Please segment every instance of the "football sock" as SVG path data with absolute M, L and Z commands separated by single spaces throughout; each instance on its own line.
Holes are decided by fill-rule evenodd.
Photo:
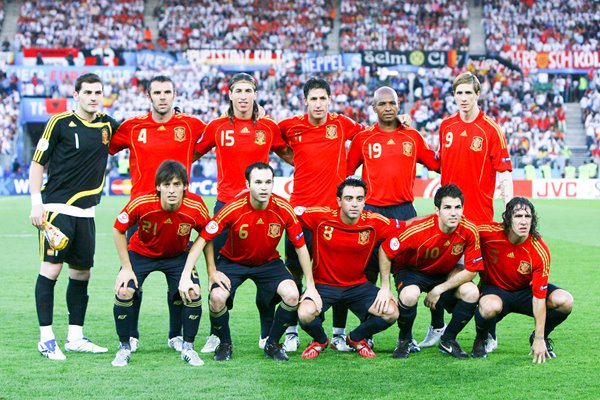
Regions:
M 138 289 L 134 295 L 133 302 L 133 312 L 131 324 L 131 332 L 130 336 L 132 337 L 139 338 L 139 320 L 140 310 L 142 302 L 143 292 L 141 289 Z
M 403 340 L 407 340 L 412 339 L 412 329 L 417 313 L 417 305 L 411 306 L 407 306 L 399 299 L 399 310 L 400 314 L 397 323 L 400 331 L 399 334 L 399 338 Z
M 301 323 L 302 329 L 306 331 L 314 340 L 320 343 L 326 343 L 327 339 L 327 336 L 322 326 L 322 320 L 320 316 L 317 316 L 313 321 L 307 324 Z
M 367 318 L 365 322 L 361 323 L 358 327 L 349 333 L 350 339 L 355 342 L 366 338 L 371 337 L 375 334 L 380 332 L 390 327 L 393 323 L 388 322 L 380 316 L 371 315 L 371 316 Z
M 287 328 L 285 333 L 288 334 L 298 334 L 297 315 L 294 317 L 294 321 L 297 323 L 295 325 L 291 325 Z
M 480 313 L 479 308 L 476 308 L 474 315 L 475 322 L 476 328 L 476 338 L 486 340 L 489 332 L 489 328 L 493 321 L 493 319 L 487 320 L 482 317 Z
M 547 338 L 553 330 L 559 325 L 567 319 L 570 313 L 564 313 L 557 310 L 547 310 L 546 317 L 545 326 L 545 330 L 544 334 Z
M 69 325 L 74 325 L 83 326 L 89 297 L 87 291 L 89 281 L 83 281 L 70 278 L 67 286 L 66 297 L 67 307 L 69 315 Z
M 57 282 L 39 274 L 36 282 L 35 293 L 36 306 L 39 324 L 41 327 L 46 326 L 51 326 L 53 322 L 54 289 L 56 283 Z
M 231 343 L 231 338 L 229 324 L 229 312 L 226 306 L 223 309 L 217 312 L 210 311 L 210 321 L 215 333 L 214 334 L 219 337 L 221 343 Z
M 332 323 L 333 327 L 345 328 L 347 321 L 348 313 L 348 309 L 345 305 L 339 304 L 335 304 L 337 305 L 332 306 Z
M 280 340 L 286 328 L 294 320 L 294 316 L 298 314 L 297 313 L 298 305 L 294 306 L 291 306 L 282 301 L 281 302 L 275 313 L 274 319 L 268 335 L 267 343 L 279 343 Z
M 270 303 L 266 303 L 262 300 L 257 290 L 256 299 L 256 305 L 259 312 L 260 324 L 261 338 L 265 338 L 269 335 L 269 331 L 273 323 L 273 318 L 275 311 L 276 304 Z
M 345 328 L 341 327 L 333 327 L 333 335 L 345 335 Z
M 131 327 L 134 321 L 135 303 L 134 299 L 121 299 L 115 295 L 115 299 L 113 308 L 113 312 L 116 330 L 119 340 L 122 344 L 127 343 L 129 346 L 129 342 Z
M 452 317 L 441 338 L 443 340 L 455 340 L 458 334 L 468 323 L 472 318 L 474 314 L 476 309 L 477 303 L 468 303 L 460 299 L 456 304 L 452 313 Z
M 183 305 L 182 310 L 183 332 L 183 338 L 185 342 L 193 343 L 198 332 L 202 313 L 202 309 L 201 298 L 193 299 L 191 303 Z
M 439 329 L 444 327 L 444 308 L 440 306 L 437 306 L 435 310 L 431 310 L 431 326 L 435 329 Z
M 56 338 L 53 332 L 52 325 L 47 325 L 49 326 L 40 326 L 40 341 L 43 343 Z
M 169 311 L 169 338 L 173 338 L 182 334 L 182 322 L 183 303 L 179 296 L 173 296 L 167 291 L 167 300 Z
M 70 343 L 71 342 L 81 339 L 84 337 L 83 332 L 83 326 L 75 325 L 68 325 L 68 330 L 67 339 Z
M 490 325 L 488 333 L 495 339 L 496 339 L 496 325 L 498 321 L 497 322 L 496 318 L 492 318 L 494 319 L 490 320 Z

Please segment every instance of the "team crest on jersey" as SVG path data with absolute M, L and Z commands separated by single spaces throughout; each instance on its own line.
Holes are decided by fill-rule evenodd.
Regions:
M 463 253 L 464 248 L 464 244 L 463 243 L 459 243 L 457 244 L 453 244 L 452 247 L 451 251 L 451 255 L 459 255 Z
M 267 235 L 272 238 L 276 238 L 281 236 L 281 225 L 276 223 L 270 223 Z
M 474 136 L 471 144 L 470 149 L 474 151 L 481 151 L 483 146 L 482 147 L 483 142 L 483 138 L 478 136 Z
M 367 244 L 369 241 L 370 235 L 370 231 L 366 230 L 367 231 L 361 231 L 359 232 L 358 243 L 362 245 Z
M 266 142 L 266 132 L 263 130 L 256 130 L 255 135 L 255 144 L 260 145 L 264 145 Z
M 179 225 L 177 234 L 181 236 L 185 236 L 190 234 L 191 230 L 191 224 L 183 223 Z
M 403 142 L 403 154 L 406 156 L 412 156 L 413 154 L 413 143 L 409 142 Z
M 108 145 L 109 143 L 109 132 L 107 127 L 103 127 L 101 131 L 102 139 L 102 144 L 104 145 Z
M 327 125 L 326 128 L 326 138 L 329 139 L 335 139 L 338 137 L 337 130 L 337 126 L 335 125 Z
M 519 266 L 518 268 L 518 272 L 522 274 L 530 274 L 532 271 L 532 267 L 530 263 L 525 261 L 521 261 Z
M 186 138 L 185 128 L 183 127 L 175 127 L 174 130 L 174 140 L 179 142 L 183 142 Z

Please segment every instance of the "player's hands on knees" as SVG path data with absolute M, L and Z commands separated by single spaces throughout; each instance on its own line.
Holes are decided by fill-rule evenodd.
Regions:
M 30 220 L 32 225 L 41 230 L 43 227 L 43 223 L 45 220 L 45 214 L 46 216 L 45 210 L 42 204 L 37 204 L 32 206 L 30 214 Z
M 373 306 L 378 313 L 382 315 L 386 313 L 391 302 L 395 301 L 394 297 L 389 289 L 379 289 L 377 296 L 374 302 Z
M 316 288 L 312 287 L 313 288 L 307 288 L 303 294 L 300 298 L 301 303 L 304 299 L 308 299 L 312 300 L 316 307 L 318 315 L 319 314 L 323 311 L 322 310 L 323 305 L 322 300 Z
M 545 363 L 546 359 L 550 358 L 544 339 L 534 339 L 529 355 L 533 355 L 533 363 Z
M 219 271 L 216 271 L 210 275 L 209 276 L 209 290 L 212 290 L 213 285 L 215 284 L 217 285 L 228 292 L 230 292 L 231 284 L 230 280 L 224 273 Z
M 185 304 L 189 304 L 193 299 L 197 299 L 200 295 L 200 289 L 199 285 L 194 283 L 190 277 L 186 277 L 182 276 L 179 283 L 178 289 L 180 296 L 182 300 Z
M 429 291 L 424 301 L 425 306 L 433 310 L 435 310 L 440 297 L 442 293 L 441 293 L 437 287 L 435 287 L 430 291 Z
M 117 276 L 114 291 L 117 296 L 122 296 L 127 292 L 122 292 L 121 289 L 127 289 L 130 280 L 134 282 L 134 287 L 138 289 L 138 284 L 137 279 L 133 270 L 129 269 L 121 268 Z

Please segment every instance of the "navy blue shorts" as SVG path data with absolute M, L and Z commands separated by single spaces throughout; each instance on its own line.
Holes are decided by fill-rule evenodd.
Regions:
M 405 269 L 403 269 L 394 274 L 394 280 L 399 294 L 404 287 L 412 285 L 417 285 L 422 292 L 428 292 L 438 285 L 446 281 L 448 276 L 449 275 L 429 275 L 416 271 Z M 448 290 L 441 295 L 438 301 L 447 311 L 452 312 L 453 309 L 458 299 L 454 296 L 455 290 Z
M 47 213 L 47 220 L 62 231 L 69 239 L 68 243 L 65 249 L 58 251 L 51 248 L 44 236 L 40 233 L 39 237 L 40 243 L 41 260 L 46 262 L 63 264 L 61 263 L 65 262 L 76 269 L 85 270 L 92 268 L 94 263 L 95 243 L 95 223 L 94 218 L 81 218 L 52 212 Z
M 318 292 L 322 299 L 323 305 L 321 316 L 323 318 L 324 313 L 333 305 L 343 304 L 349 309 L 363 322 L 369 314 L 368 311 L 373 304 L 380 289 L 370 282 L 360 284 L 349 287 L 337 287 L 328 285 L 320 284 L 315 285 Z
M 491 284 L 483 284 L 480 288 L 481 296 L 490 295 L 496 295 L 502 299 L 502 311 L 496 318 L 501 319 L 509 313 L 517 313 L 533 317 L 533 303 L 532 305 L 533 294 L 530 287 L 516 291 L 508 291 Z M 551 294 L 554 290 L 560 289 L 558 286 L 548 283 L 547 296 Z

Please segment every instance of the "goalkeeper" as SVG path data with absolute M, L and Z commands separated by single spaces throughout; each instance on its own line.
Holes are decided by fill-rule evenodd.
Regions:
M 99 111 L 103 98 L 103 84 L 96 74 L 83 74 L 76 80 L 73 97 L 77 103 L 76 110 L 55 115 L 48 122 L 34 152 L 30 170 L 30 189 L 32 205 L 30 217 L 31 224 L 41 230 L 39 247 L 41 263 L 35 289 L 35 299 L 40 331 L 38 349 L 41 354 L 51 360 L 65 360 L 65 356 L 58 345 L 52 328 L 54 299 L 54 287 L 65 261 L 68 265 L 69 280 L 66 296 L 69 319 L 67 339 L 63 349 L 73 352 L 101 353 L 108 352 L 106 348 L 96 345 L 84 336 L 83 327 L 88 301 L 87 290 L 93 264 L 95 240 L 94 207 L 99 203 L 104 181 L 109 142 L 118 125 L 114 119 Z M 48 180 L 42 188 L 44 168 L 48 164 Z

